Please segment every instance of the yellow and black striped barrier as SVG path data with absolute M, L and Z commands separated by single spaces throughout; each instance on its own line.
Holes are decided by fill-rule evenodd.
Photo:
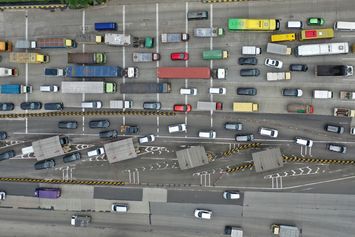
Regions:
M 228 173 L 236 172 L 241 171 L 245 171 L 243 170 L 248 169 L 254 167 L 254 163 L 246 163 L 244 164 L 243 164 L 231 167 L 226 169 L 225 171 Z
M 51 4 L 49 5 L 16 5 L 0 6 L 0 10 L 19 9 L 51 9 L 62 8 L 62 9 L 67 7 L 67 5 L 65 4 Z
M 295 162 L 308 163 L 312 163 L 331 164 L 335 164 L 344 165 L 351 164 L 355 164 L 355 160 L 342 160 L 328 159 L 310 158 L 300 157 L 292 155 L 291 156 L 285 155 L 283 155 L 283 160 L 289 162 Z
M 58 184 L 67 184 L 86 185 L 95 185 L 114 186 L 120 186 L 125 185 L 125 182 L 121 181 L 106 181 L 86 180 L 70 180 L 50 179 L 44 179 L 26 178 L 22 178 L 4 177 L 0 177 L 0 181 L 7 182 L 12 182 L 31 183 L 39 183 Z
M 251 1 L 249 0 L 201 0 L 202 3 L 225 3 L 238 2 L 242 2 Z
M 247 144 L 243 144 L 231 149 L 224 152 L 223 151 L 223 156 L 227 157 L 233 155 L 234 153 L 238 153 L 240 151 L 248 149 L 255 148 L 259 147 L 261 144 L 262 143 L 251 143 Z
M 54 112 L 34 113 L 27 113 L 5 114 L 0 114 L 0 118 L 24 118 L 43 117 L 47 117 L 68 116 L 124 116 L 122 115 L 129 116 L 175 116 L 176 114 L 175 112 L 171 111 L 143 111 L 130 110 L 126 111 L 69 111 L 65 112 L 61 111 Z

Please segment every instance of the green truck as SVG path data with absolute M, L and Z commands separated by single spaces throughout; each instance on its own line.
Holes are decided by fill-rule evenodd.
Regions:
M 203 50 L 202 58 L 205 60 L 214 60 L 227 59 L 228 57 L 228 51 L 224 50 L 205 50 L 204 52 Z

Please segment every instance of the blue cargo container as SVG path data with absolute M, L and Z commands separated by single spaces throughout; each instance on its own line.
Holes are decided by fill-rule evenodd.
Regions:
M 32 87 L 30 86 L 26 86 L 19 84 L 2 84 L 4 85 L 0 85 L 0 94 L 14 94 L 31 93 L 32 91 Z
M 66 67 L 66 76 L 69 77 L 75 78 L 76 77 L 104 77 L 102 78 L 109 77 L 123 77 L 124 73 L 124 69 L 118 66 L 88 66 L 73 65 Z
M 95 30 L 98 31 L 116 31 L 117 29 L 117 23 L 113 22 L 102 22 L 98 23 L 95 23 Z

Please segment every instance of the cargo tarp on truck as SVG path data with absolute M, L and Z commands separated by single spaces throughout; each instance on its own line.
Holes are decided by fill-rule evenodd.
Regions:
M 233 111 L 236 112 L 257 112 L 259 108 L 258 109 L 258 104 L 250 102 L 234 102 L 233 105 Z
M 10 59 L 9 61 L 13 63 L 48 63 L 49 61 L 49 56 L 37 53 L 10 53 Z
M 285 45 L 278 44 L 272 43 L 268 43 L 267 46 L 267 53 L 282 55 L 291 55 L 292 49 L 288 47 Z
M 131 94 L 135 94 L 154 93 L 170 93 L 171 91 L 171 84 L 169 83 L 126 83 L 120 85 L 120 93 L 125 94 L 123 93 Z
M 117 46 L 127 46 L 131 45 L 131 39 L 132 39 L 131 35 L 118 34 L 108 33 L 104 35 L 104 43 L 108 45 Z
M 206 67 L 160 67 L 158 68 L 157 69 L 157 77 L 163 79 L 210 79 L 211 75 L 211 71 L 210 68 Z
M 220 102 L 208 102 L 198 101 L 197 104 L 197 110 L 204 111 L 209 111 L 222 110 L 223 108 L 223 104 Z

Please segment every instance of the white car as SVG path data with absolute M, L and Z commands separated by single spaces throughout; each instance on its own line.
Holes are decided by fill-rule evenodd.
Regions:
M 4 191 L 0 191 L 0 200 L 5 200 L 6 198 L 6 192 Z
M 94 150 L 88 151 L 87 155 L 89 156 L 87 157 L 97 156 L 105 153 L 104 149 L 105 148 L 101 147 L 99 148 L 98 148 Z
M 111 211 L 113 212 L 117 212 L 124 213 L 128 212 L 128 204 L 120 203 L 113 203 L 111 207 Z
M 268 58 L 266 58 L 265 63 L 265 65 L 271 67 L 281 69 L 283 65 L 283 62 L 281 61 Z
M 355 135 L 355 127 L 351 127 L 350 129 L 350 133 L 351 135 Z
M 313 140 L 308 139 L 306 138 L 296 137 L 295 140 L 296 143 L 303 146 L 312 147 L 313 145 Z
M 211 219 L 212 213 L 212 211 L 203 209 L 195 209 L 194 214 L 195 217 L 199 219 L 209 219 L 207 220 Z
M 272 128 L 268 128 L 263 127 L 259 128 L 259 134 L 263 136 L 266 136 L 276 138 L 278 137 L 278 130 Z
M 209 88 L 209 94 L 218 94 L 225 95 L 226 93 L 226 88 Z
M 180 90 L 180 94 L 183 95 L 197 95 L 197 88 L 181 88 Z
M 239 191 L 231 190 L 227 191 L 224 191 L 223 196 L 224 199 L 229 200 L 233 200 L 240 199 L 240 195 Z
M 175 125 L 169 125 L 168 128 L 169 133 L 184 132 L 188 131 L 187 130 L 187 128 L 186 124 L 177 124 Z
M 154 142 L 155 140 L 155 136 L 152 134 L 148 135 L 147 135 L 143 137 L 140 137 L 138 140 L 140 145 L 141 144 L 150 142 Z
M 215 139 L 216 137 L 216 132 L 213 130 L 202 130 L 204 131 L 199 131 L 198 136 L 198 137 L 202 138 Z

